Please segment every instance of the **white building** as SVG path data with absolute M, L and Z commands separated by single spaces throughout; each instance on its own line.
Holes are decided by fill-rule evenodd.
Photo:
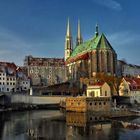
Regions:
M 13 63 L 4 62 L 0 62 L 0 92 L 13 92 L 27 90 L 30 88 L 30 79 L 29 79 L 24 75 L 19 67 L 18 67 Z
M 88 85 L 87 88 L 87 97 L 111 97 L 111 90 L 109 85 L 105 82 L 103 83 L 97 83 L 92 85 Z
M 128 97 L 130 99 L 128 100 L 130 104 L 131 102 L 132 104 L 136 103 L 140 103 L 140 78 L 123 78 L 119 87 L 119 95 L 124 97 Z
M 16 76 L 14 75 L 7 75 L 5 71 L 0 71 L 0 92 L 5 92 L 16 91 Z
M 129 77 L 138 77 L 136 76 L 140 75 L 140 66 L 129 64 L 123 61 L 119 60 L 117 62 L 117 74 L 118 76 Z

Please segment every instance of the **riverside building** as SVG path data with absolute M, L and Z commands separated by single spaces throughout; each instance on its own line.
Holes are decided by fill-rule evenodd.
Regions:
M 26 56 L 24 62 L 24 66 L 26 67 L 28 76 L 31 78 L 32 85 L 43 85 L 45 86 L 57 84 L 64 82 L 65 82 L 65 68 L 64 59 L 62 58 L 41 58 L 30 56 Z
M 10 92 L 25 91 L 29 90 L 30 86 L 30 79 L 24 74 L 20 68 L 13 63 L 5 62 L 0 62 L 0 92 Z
M 91 78 L 97 73 L 104 73 L 110 75 L 116 75 L 117 59 L 117 55 L 115 51 L 109 42 L 106 37 L 103 33 L 100 34 L 98 29 L 98 25 L 96 25 L 95 35 L 90 39 L 86 41 L 83 41 L 80 28 L 80 21 L 78 24 L 78 33 L 77 37 L 76 46 L 77 47 L 73 48 L 72 35 L 71 36 L 70 22 L 68 18 L 67 33 L 66 32 L 65 48 L 65 62 L 67 70 L 67 79 L 70 80 L 77 81 L 81 78 L 85 78 L 85 77 L 90 79 Z

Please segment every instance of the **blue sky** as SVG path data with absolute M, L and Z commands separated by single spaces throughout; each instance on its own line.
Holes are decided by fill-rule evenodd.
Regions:
M 95 24 L 98 23 L 100 32 L 104 33 L 114 48 L 118 55 L 118 59 L 125 59 L 128 63 L 140 65 L 140 14 L 140 7 L 139 9 L 140 1 L 138 0 L 0 0 L 0 60 L 14 62 L 19 65 L 23 65 L 23 60 L 26 55 L 32 55 L 36 57 L 64 57 L 64 45 L 66 32 L 67 20 L 70 16 L 71 29 L 73 40 L 73 44 L 75 45 L 76 38 L 77 32 L 77 24 L 78 20 L 80 18 L 82 35 L 84 40 L 92 38 L 94 34 L 95 30 Z

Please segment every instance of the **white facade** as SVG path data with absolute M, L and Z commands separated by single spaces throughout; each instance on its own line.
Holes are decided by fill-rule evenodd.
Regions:
M 7 76 L 5 72 L 0 72 L 0 92 L 7 92 L 16 91 L 16 76 Z
M 28 79 L 26 75 L 22 72 L 22 70 L 13 63 L 5 62 L 0 62 L 0 92 L 9 92 L 24 91 L 30 89 L 30 79 Z
M 130 79 L 123 78 L 121 83 L 119 87 L 119 95 L 124 97 L 128 97 L 130 99 L 130 103 L 134 104 L 135 103 L 140 103 L 140 86 L 135 79 L 139 80 L 140 82 L 140 79 L 138 78 L 132 79 L 128 78 Z M 131 85 L 134 83 L 135 83 L 135 85 Z
M 140 73 L 140 68 L 136 67 L 137 66 L 128 65 L 124 65 L 123 68 L 123 76 L 128 76 L 135 77 L 139 75 Z
M 118 76 L 131 77 L 138 77 L 136 76 L 140 75 L 140 66 L 129 64 L 126 63 L 126 62 L 118 60 L 117 65 L 118 70 L 117 68 Z
M 87 97 L 111 97 L 111 92 L 110 87 L 106 82 L 102 84 L 93 85 L 89 85 L 87 88 Z

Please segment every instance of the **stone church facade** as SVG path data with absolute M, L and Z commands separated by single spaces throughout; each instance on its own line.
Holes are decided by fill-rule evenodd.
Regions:
M 84 42 L 83 41 L 81 34 L 80 25 L 80 21 L 78 24 L 78 32 L 76 46 L 77 47 L 73 48 L 72 44 L 72 37 L 70 29 L 70 23 L 68 19 L 67 31 L 65 43 L 65 62 L 67 69 L 67 79 L 70 80 L 76 81 L 80 79 L 81 78 L 89 78 L 93 77 L 96 73 L 104 73 L 110 75 L 116 75 L 117 59 L 117 55 L 115 51 L 112 47 L 111 45 L 104 34 L 100 34 L 98 30 L 98 25 L 96 25 L 96 29 L 94 37 Z

